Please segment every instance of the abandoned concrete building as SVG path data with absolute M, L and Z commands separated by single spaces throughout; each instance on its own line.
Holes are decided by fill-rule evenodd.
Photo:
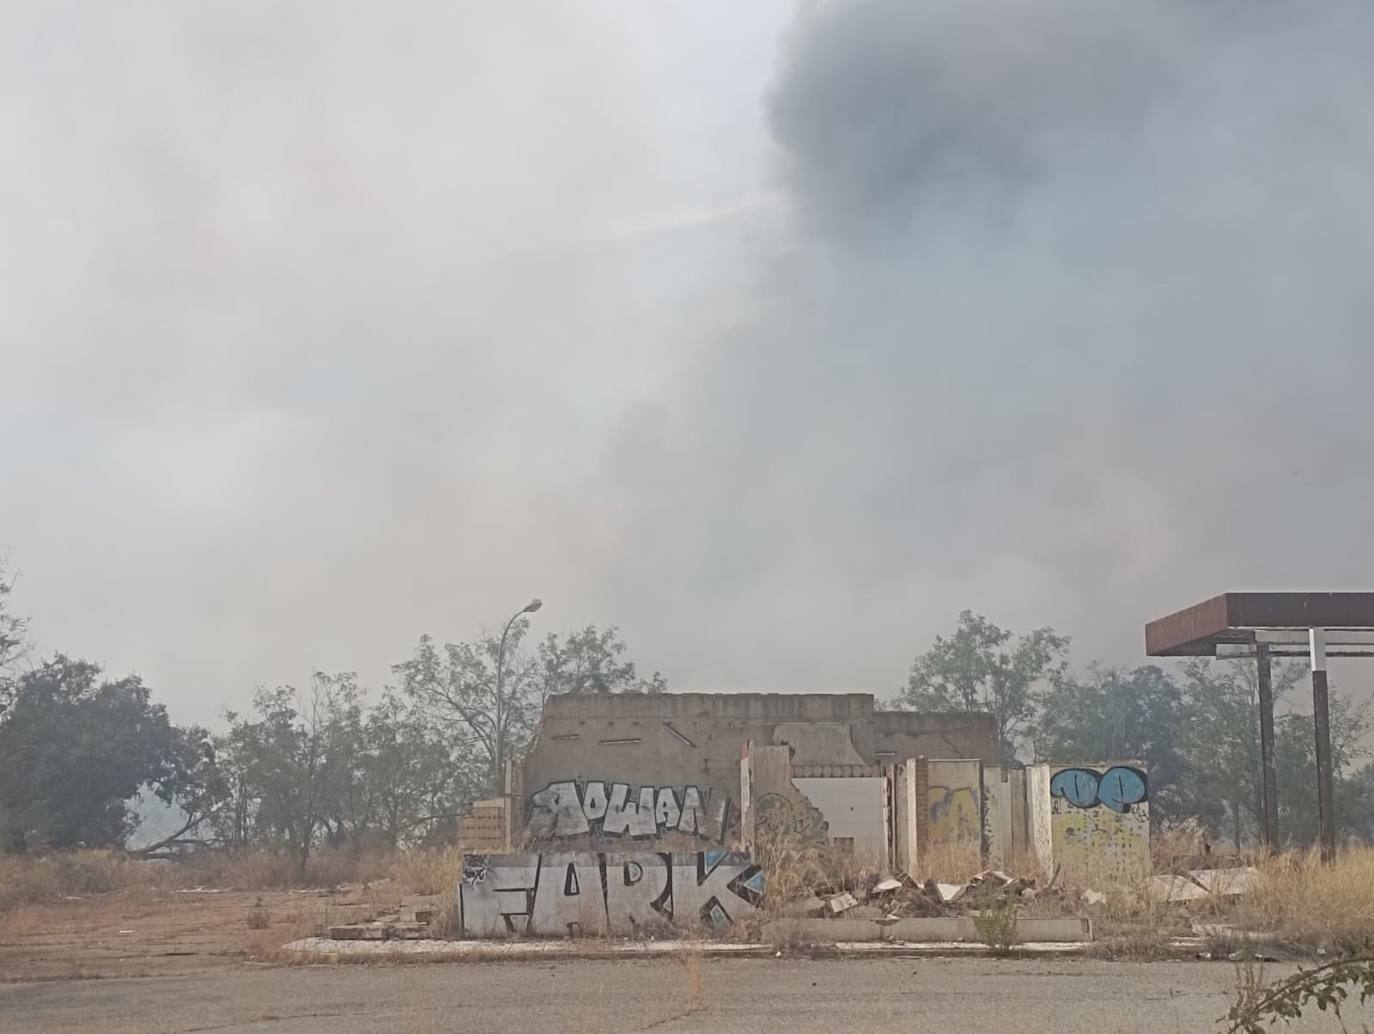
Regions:
M 691 908 L 730 918 L 760 894 L 763 876 L 750 853 L 763 838 L 773 833 L 840 845 L 887 871 L 920 874 L 925 852 L 953 847 L 988 865 L 1035 864 L 1047 875 L 1063 870 L 1128 877 L 1149 867 L 1148 783 L 1143 768 L 1131 762 L 1003 767 L 993 716 L 981 713 L 915 713 L 877 709 L 872 694 L 737 694 L 593 694 L 550 697 L 530 750 L 508 766 L 505 796 L 476 804 L 463 826 L 463 845 L 474 860 L 462 883 L 472 891 L 460 908 L 471 932 L 513 929 L 511 915 L 524 915 L 525 929 L 538 930 L 542 921 L 534 905 L 541 872 L 556 862 L 560 874 L 562 910 L 547 922 L 560 929 L 569 922 L 567 908 L 580 884 L 593 880 L 609 896 L 585 921 L 616 912 L 609 899 L 619 893 L 621 911 L 650 903 L 660 913 L 673 886 L 695 888 Z M 623 868 L 623 879 L 606 881 L 607 866 Z M 488 867 L 500 865 L 501 879 L 483 882 Z M 672 876 L 678 867 L 695 872 L 694 879 Z M 524 898 L 496 887 L 524 887 Z M 654 882 L 645 867 L 663 868 Z
M 685 916 L 721 926 L 755 910 L 764 899 L 766 848 L 779 836 L 848 850 L 879 870 L 920 877 L 935 851 L 949 852 L 969 865 L 1038 867 L 1046 877 L 1129 879 L 1149 871 L 1149 785 L 1143 768 L 1129 760 L 1096 764 L 1002 766 L 994 718 L 980 713 L 926 714 L 880 710 L 868 694 L 668 693 L 551 696 L 529 751 L 507 765 L 505 795 L 476 803 L 463 824 L 464 865 L 457 896 L 459 928 L 469 937 L 638 931 Z

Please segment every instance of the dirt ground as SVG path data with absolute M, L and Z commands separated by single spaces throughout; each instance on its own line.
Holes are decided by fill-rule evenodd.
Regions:
M 249 892 L 229 890 L 127 891 L 20 908 L 0 916 L 0 983 L 181 975 L 252 961 L 270 961 L 278 946 L 332 924 L 353 922 L 374 914 L 420 905 L 435 906 L 441 899 L 404 894 L 381 885 L 332 889 Z M 266 918 L 266 927 L 250 927 L 250 916 L 259 923 Z

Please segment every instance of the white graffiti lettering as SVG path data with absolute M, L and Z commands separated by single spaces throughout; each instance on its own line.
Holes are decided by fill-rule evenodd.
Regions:
M 484 938 L 518 935 L 562 936 L 583 934 L 634 933 L 658 926 L 726 925 L 755 910 L 763 898 L 763 871 L 744 853 L 714 850 L 691 853 L 567 853 L 465 857 L 464 871 L 480 868 L 486 875 L 481 882 L 460 880 L 457 893 L 462 936 Z
M 729 795 L 709 787 L 685 786 L 679 791 L 676 787 L 612 783 L 608 789 L 604 781 L 568 781 L 552 782 L 531 796 L 527 831 L 533 839 L 559 839 L 583 836 L 624 837 L 646 839 L 675 832 L 721 842 L 730 827 L 732 813 Z

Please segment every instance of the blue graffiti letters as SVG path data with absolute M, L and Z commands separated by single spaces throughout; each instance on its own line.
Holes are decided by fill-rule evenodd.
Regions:
M 1123 813 L 1130 812 L 1131 806 L 1148 800 L 1148 781 L 1145 773 L 1136 767 L 1112 766 L 1104 774 L 1088 768 L 1068 768 L 1058 771 L 1052 778 L 1050 784 L 1051 796 L 1061 798 L 1077 808 L 1090 808 L 1102 805 L 1116 812 Z

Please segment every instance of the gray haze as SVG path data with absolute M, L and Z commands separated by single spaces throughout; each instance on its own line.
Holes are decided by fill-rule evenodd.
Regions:
M 667 6 L 602 3 L 33 3 L 8 5 L 0 64 L 0 548 L 9 547 L 38 642 L 142 673 L 179 716 L 204 720 L 264 682 L 303 680 L 312 668 L 354 669 L 375 685 L 422 633 L 463 638 L 541 595 L 536 632 L 618 622 L 637 660 L 681 689 L 893 690 L 913 656 L 969 606 L 1014 629 L 1049 624 L 1074 637 L 1077 660 L 1140 661 L 1143 621 L 1226 588 L 1359 588 L 1374 582 L 1374 436 L 1367 406 L 1374 378 L 1374 9 L 1367 4 L 1156 0 L 884 0 Z

